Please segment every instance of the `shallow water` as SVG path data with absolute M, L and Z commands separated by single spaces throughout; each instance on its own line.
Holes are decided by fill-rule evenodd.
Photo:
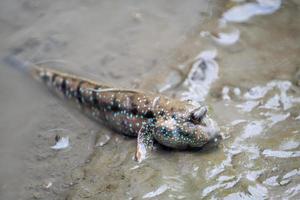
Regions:
M 225 139 L 218 148 L 201 152 L 170 151 L 157 146 L 146 161 L 139 164 L 132 160 L 137 140 L 116 134 L 91 120 L 67 103 L 49 93 L 45 88 L 18 71 L 10 68 L 3 61 L 0 73 L 0 174 L 0 199 L 7 199 L 212 199 L 296 199 L 300 194 L 300 93 L 299 83 L 300 27 L 299 1 L 283 1 L 279 9 L 268 15 L 256 15 L 241 23 L 230 22 L 224 27 L 219 27 L 219 21 L 225 12 L 238 5 L 235 1 L 214 2 L 202 1 L 142 1 L 62 1 L 54 3 L 50 1 L 23 0 L 19 1 L 2 1 L 0 7 L 1 46 L 0 51 L 2 59 L 8 55 L 16 54 L 25 61 L 40 62 L 117 86 L 157 91 L 180 98 L 205 99 L 212 117 L 218 122 Z M 217 65 L 207 65 L 209 70 L 203 71 L 204 79 L 193 81 L 187 81 L 189 69 L 194 66 L 197 71 L 199 60 L 195 59 L 200 53 L 215 50 L 216 58 L 198 57 L 208 63 Z M 70 147 L 58 151 L 50 148 L 55 144 L 55 134 L 70 138 Z M 218 33 L 234 33 L 235 39 L 229 41 Z

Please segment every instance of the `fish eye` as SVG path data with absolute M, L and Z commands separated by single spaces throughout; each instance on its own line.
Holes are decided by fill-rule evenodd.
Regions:
M 193 122 L 200 122 L 205 115 L 206 115 L 207 111 L 208 110 L 206 106 L 201 106 L 203 107 L 198 108 L 191 112 L 190 117 L 190 121 Z

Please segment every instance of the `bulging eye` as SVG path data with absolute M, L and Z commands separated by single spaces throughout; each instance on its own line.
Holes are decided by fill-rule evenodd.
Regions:
M 190 117 L 191 119 L 191 121 L 196 122 L 201 122 L 201 121 L 206 114 L 208 109 L 207 108 L 206 106 L 203 106 L 197 109 L 192 112 Z

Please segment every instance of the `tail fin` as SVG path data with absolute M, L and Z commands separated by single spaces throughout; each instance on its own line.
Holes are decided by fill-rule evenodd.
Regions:
M 4 62 L 13 68 L 14 68 L 17 70 L 22 72 L 23 73 L 27 74 L 36 79 L 40 79 L 39 74 L 40 73 L 42 69 L 37 65 L 31 62 L 27 61 L 26 61 L 22 59 L 16 55 L 9 55 L 4 58 Z
M 4 58 L 4 62 L 14 68 L 18 70 L 26 73 L 30 73 L 36 66 L 32 63 L 21 59 L 16 55 L 9 55 Z

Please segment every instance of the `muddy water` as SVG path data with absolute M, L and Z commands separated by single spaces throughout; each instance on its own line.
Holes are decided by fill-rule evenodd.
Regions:
M 22 59 L 73 72 L 113 85 L 131 87 L 163 92 L 170 96 L 198 98 L 202 88 L 192 82 L 184 81 L 200 52 L 214 49 L 217 55 L 214 59 L 216 79 L 204 89 L 208 89 L 208 94 L 204 97 L 212 116 L 219 123 L 225 139 L 219 148 L 200 152 L 170 151 L 157 146 L 146 161 L 139 164 L 132 160 L 135 150 L 135 140 L 115 133 L 89 119 L 74 107 L 49 93 L 45 88 L 18 71 L 10 68 L 3 61 L 0 73 L 0 199 L 7 199 L 211 199 L 282 199 L 296 199 L 300 194 L 300 94 L 297 76 L 300 60 L 300 14 L 298 1 L 283 1 L 280 7 L 271 14 L 255 16 L 241 23 L 228 22 L 225 28 L 220 28 L 219 20 L 225 12 L 239 5 L 232 1 L 217 2 L 197 1 L 184 2 L 180 1 L 64 1 L 57 2 L 24 0 L 20 1 L 2 1 L 0 7 L 1 58 L 14 54 Z M 239 30 L 239 40 L 230 45 L 219 44 L 212 36 L 227 30 Z M 70 147 L 58 151 L 51 149 L 57 135 L 70 137 Z M 206 31 L 213 35 L 200 34 Z

